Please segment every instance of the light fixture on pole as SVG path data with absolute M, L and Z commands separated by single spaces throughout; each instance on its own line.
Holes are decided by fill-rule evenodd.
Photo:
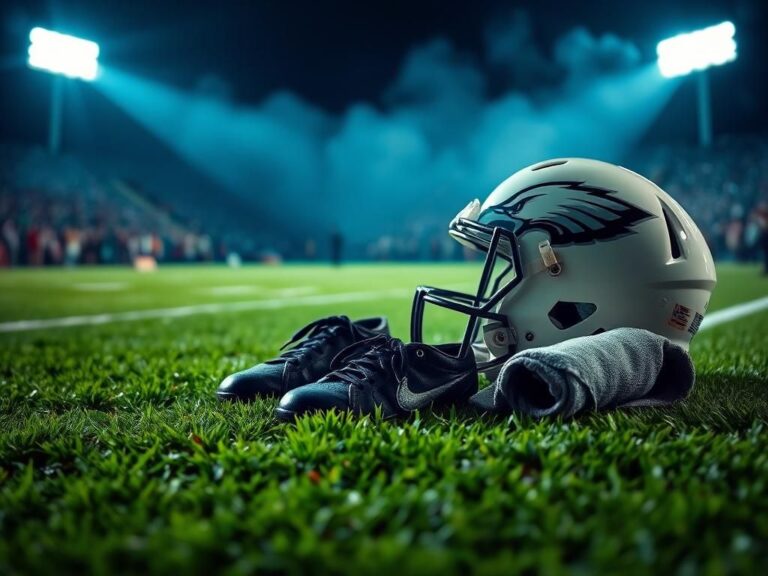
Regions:
M 710 90 L 707 69 L 713 66 L 722 65 L 737 59 L 737 45 L 735 39 L 735 25 L 731 22 L 727 21 L 716 25 L 693 32 L 681 34 L 662 41 L 657 46 L 658 66 L 662 75 L 666 77 L 684 76 L 697 71 L 698 113 L 699 142 L 704 147 L 709 146 L 712 138 L 712 125 L 710 105 Z
M 63 77 L 76 78 L 88 81 L 96 80 L 99 69 L 98 59 L 100 47 L 94 42 L 37 27 L 29 33 L 28 65 L 32 68 L 41 70 L 54 74 L 50 110 L 48 146 L 52 154 L 58 154 L 61 140 L 61 117 L 63 94 Z

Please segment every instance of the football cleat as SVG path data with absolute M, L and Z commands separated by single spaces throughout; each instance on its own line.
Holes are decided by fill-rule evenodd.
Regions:
M 389 326 L 385 317 L 376 317 L 353 322 L 345 316 L 333 316 L 314 321 L 301 329 L 280 349 L 285 351 L 278 357 L 229 376 L 218 386 L 217 395 L 219 399 L 248 401 L 258 396 L 281 395 L 295 388 L 318 380 L 331 371 L 331 362 L 338 353 L 349 346 L 381 334 L 389 334 Z
M 290 420 L 307 413 L 330 410 L 351 411 L 359 415 L 372 414 L 380 407 L 383 418 L 392 418 L 434 405 L 464 404 L 478 389 L 477 368 L 472 356 L 456 357 L 459 345 L 450 344 L 435 346 L 420 344 L 405 344 L 400 340 L 382 335 L 349 347 L 335 358 L 331 367 L 333 371 L 317 382 L 290 391 L 282 397 L 276 411 L 278 417 L 283 420 Z

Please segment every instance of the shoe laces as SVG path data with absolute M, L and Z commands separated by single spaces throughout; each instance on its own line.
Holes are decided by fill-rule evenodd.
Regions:
M 345 327 L 349 333 L 353 333 L 352 324 L 347 316 L 332 316 L 311 322 L 299 330 L 279 349 L 283 352 L 279 358 L 288 361 L 300 361 L 309 354 L 321 352 L 321 348 L 330 340 L 339 336 Z
M 405 345 L 401 340 L 385 335 L 378 335 L 349 346 L 334 358 L 331 367 L 333 371 L 323 379 L 336 379 L 358 388 L 375 383 L 377 374 L 393 374 L 399 380 L 405 365 Z

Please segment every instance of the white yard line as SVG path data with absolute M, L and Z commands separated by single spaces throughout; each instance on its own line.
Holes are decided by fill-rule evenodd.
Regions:
M 108 324 L 109 323 L 150 319 L 176 318 L 202 314 L 297 307 L 353 302 L 368 301 L 376 299 L 409 296 L 411 291 L 399 289 L 314 295 L 299 297 L 216 303 L 167 308 L 53 318 L 15 321 L 0 323 L 0 333 L 19 332 L 55 328 Z
M 237 295 L 252 294 L 260 292 L 265 292 L 265 288 L 263 286 L 253 285 L 225 285 L 221 286 L 216 286 L 198 290 L 198 293 L 208 294 L 216 296 L 226 296 Z
M 351 302 L 369 301 L 382 298 L 403 297 L 411 295 L 411 291 L 400 289 L 392 289 L 380 291 L 366 291 L 277 298 L 261 300 L 215 303 L 156 309 L 53 318 L 13 321 L 0 323 L 0 333 L 22 332 L 45 329 L 107 324 L 117 322 L 184 317 L 202 314 L 210 314 L 227 312 L 287 308 Z M 700 332 L 742 317 L 747 316 L 768 308 L 768 296 L 712 312 L 703 320 Z
M 710 313 L 704 319 L 700 331 L 706 330 L 742 317 L 747 316 L 768 308 L 768 296 L 736 305 Z

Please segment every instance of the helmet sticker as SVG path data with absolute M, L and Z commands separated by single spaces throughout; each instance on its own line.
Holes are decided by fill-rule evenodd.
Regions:
M 672 314 L 668 322 L 668 325 L 679 330 L 684 331 L 688 328 L 688 324 L 692 314 L 692 310 L 685 306 L 679 304 L 675 304 Z
M 520 190 L 502 203 L 488 207 L 478 216 L 478 222 L 491 226 L 509 229 L 519 236 L 530 230 L 540 230 L 550 234 L 550 243 L 554 246 L 561 246 L 611 240 L 635 233 L 632 228 L 639 223 L 657 217 L 616 195 L 617 191 L 591 186 L 579 181 L 559 181 L 543 183 Z

